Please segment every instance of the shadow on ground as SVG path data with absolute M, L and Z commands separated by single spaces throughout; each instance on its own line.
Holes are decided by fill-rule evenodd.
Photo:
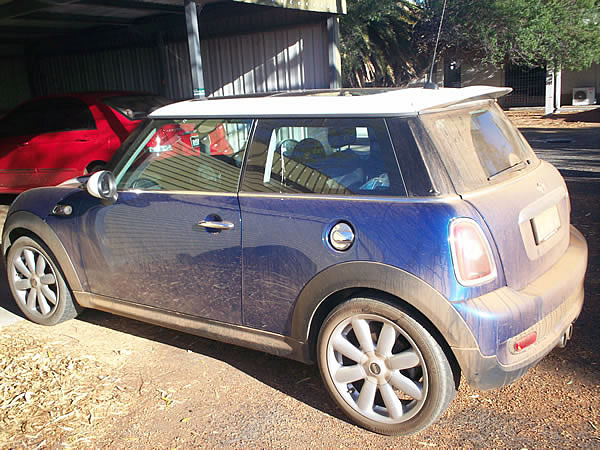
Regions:
M 581 122 L 596 123 L 600 123 L 600 108 L 596 108 L 596 109 L 574 113 L 561 114 L 561 113 L 551 115 L 550 118 L 562 119 L 568 122 Z

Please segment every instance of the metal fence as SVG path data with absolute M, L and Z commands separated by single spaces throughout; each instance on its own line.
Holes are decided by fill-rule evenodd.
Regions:
M 505 70 L 505 82 L 506 86 L 513 88 L 513 92 L 507 96 L 502 98 L 501 104 L 506 107 L 535 106 L 540 106 L 545 104 L 545 97 L 546 73 L 545 68 L 532 68 L 510 65 Z

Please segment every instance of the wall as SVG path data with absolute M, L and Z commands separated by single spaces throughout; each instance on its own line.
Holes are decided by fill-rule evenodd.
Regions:
M 21 102 L 31 97 L 23 46 L 6 44 L 0 46 L 0 116 L 4 113 Z
M 153 93 L 163 95 L 175 101 L 192 97 L 189 64 L 189 56 L 186 42 L 168 42 L 154 45 L 140 45 L 124 48 L 117 48 L 65 54 L 40 56 L 35 62 L 35 66 L 31 77 L 35 95 L 45 95 L 70 92 L 113 90 L 127 90 Z
M 590 87 L 595 87 L 596 93 L 597 103 L 600 103 L 600 76 L 600 64 L 594 64 L 587 70 L 577 72 L 567 71 L 562 71 L 562 90 L 561 101 L 563 105 L 572 105 L 572 92 L 573 88 Z
M 218 96 L 283 90 L 325 88 L 329 87 L 329 72 L 326 19 L 322 22 L 288 26 L 267 31 L 211 37 L 200 41 L 207 95 Z M 163 95 L 173 100 L 192 98 L 191 79 L 187 41 L 179 39 L 165 42 L 158 40 L 144 44 L 138 42 L 133 46 L 108 49 L 72 50 L 64 54 L 45 54 L 35 58 L 32 80 L 33 95 L 44 95 L 68 92 L 108 90 L 127 90 L 149 92 Z
M 201 41 L 201 49 L 207 95 L 220 96 L 287 90 L 325 88 L 329 87 L 328 72 L 327 33 L 326 22 L 279 29 L 272 31 L 260 32 L 207 39 Z
M 573 88 L 584 87 L 595 87 L 596 93 L 597 103 L 600 104 L 600 64 L 593 64 L 589 69 L 575 72 L 571 71 L 562 71 L 561 105 L 572 105 L 572 92 Z M 487 69 L 483 69 L 472 65 L 465 61 L 461 66 L 462 86 L 482 85 L 503 86 L 506 84 L 505 75 L 505 71 L 501 69 L 497 69 L 491 66 Z M 544 106 L 542 102 L 537 106 Z

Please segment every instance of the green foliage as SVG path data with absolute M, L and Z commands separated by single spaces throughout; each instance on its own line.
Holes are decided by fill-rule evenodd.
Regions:
M 549 67 L 576 70 L 582 70 L 600 61 L 600 0 L 448 0 L 438 52 L 438 61 L 444 56 L 461 57 L 501 67 L 508 63 L 533 67 Z M 344 84 L 351 86 L 385 86 L 400 85 L 425 73 L 432 54 L 444 0 L 347 0 L 348 15 L 340 19 L 342 66 Z
M 598 0 L 449 0 L 441 39 L 442 53 L 450 49 L 479 56 L 482 62 L 502 66 L 507 62 L 534 67 L 550 67 L 577 70 L 588 68 L 592 63 L 600 61 L 600 9 Z M 425 14 L 415 31 L 421 38 L 419 52 L 429 51 L 433 44 L 443 0 L 433 0 L 422 3 Z
M 340 51 L 342 58 L 342 73 L 344 85 L 362 87 L 371 85 L 376 86 L 393 86 L 413 77 L 419 69 L 420 58 L 413 53 L 412 42 L 413 29 L 422 14 L 422 9 L 409 0 L 349 0 L 347 4 L 348 14 L 340 18 L 340 32 L 341 36 Z

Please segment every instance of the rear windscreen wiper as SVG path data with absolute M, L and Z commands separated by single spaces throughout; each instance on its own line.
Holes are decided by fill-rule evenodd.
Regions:
M 495 174 L 490 176 L 487 180 L 490 181 L 502 175 L 508 174 L 517 171 L 522 170 L 530 163 L 528 159 L 527 161 L 521 161 L 518 163 L 501 170 Z

